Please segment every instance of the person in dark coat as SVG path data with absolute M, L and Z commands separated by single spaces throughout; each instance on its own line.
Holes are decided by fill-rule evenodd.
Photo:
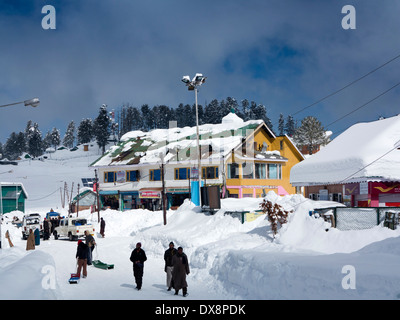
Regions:
M 179 247 L 177 251 L 177 254 L 173 256 L 172 260 L 173 264 L 172 278 L 175 291 L 175 295 L 178 295 L 179 290 L 182 289 L 184 298 L 188 295 L 187 290 L 188 284 L 187 286 L 186 277 L 190 272 L 188 259 L 185 253 L 183 253 L 183 248 Z
M 105 234 L 105 225 L 106 225 L 104 220 L 102 219 L 104 218 L 101 218 L 100 227 L 100 233 L 103 238 L 104 238 Z
M 35 228 L 34 232 L 35 242 L 35 246 L 41 245 L 40 244 L 40 232 L 39 228 Z
M 78 263 L 77 269 L 77 273 L 79 276 L 80 278 L 81 271 L 82 269 L 83 277 L 84 278 L 88 277 L 87 276 L 87 264 L 88 250 L 88 246 L 81 240 L 79 240 L 78 243 L 76 256 L 77 260 L 77 265 Z
M 50 236 L 50 234 L 49 221 L 45 218 L 44 217 L 43 226 L 43 240 L 48 240 Z
M 164 271 L 165 271 L 167 275 L 166 281 L 168 289 L 168 291 L 170 291 L 173 285 L 172 284 L 172 274 L 173 266 L 172 259 L 175 254 L 176 256 L 177 251 L 178 250 L 174 248 L 174 243 L 172 242 L 169 243 L 169 248 L 165 251 L 164 255 L 165 265 Z
M 142 286 L 142 282 L 144 267 L 144 263 L 147 259 L 145 252 L 141 247 L 141 243 L 139 241 L 136 245 L 136 247 L 132 252 L 130 257 L 130 261 L 133 262 L 133 271 L 135 279 L 136 285 L 137 285 L 135 289 L 140 290 Z

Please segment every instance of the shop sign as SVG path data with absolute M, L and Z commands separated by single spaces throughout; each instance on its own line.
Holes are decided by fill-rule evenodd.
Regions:
M 385 193 L 389 194 L 400 193 L 400 183 L 396 182 L 392 183 L 373 182 L 372 184 L 371 182 L 371 192 L 374 193 Z
M 346 184 L 345 187 L 345 194 L 348 195 L 358 195 L 360 190 L 360 185 L 357 183 L 352 183 L 350 184 Z
M 368 194 L 368 182 L 360 182 L 359 187 L 360 195 L 363 194 Z
M 187 188 L 167 188 L 167 192 L 170 193 L 189 193 L 189 189 Z
M 199 169 L 195 167 L 192 167 L 190 171 L 190 178 L 193 179 L 199 179 Z
M 139 193 L 139 197 L 142 198 L 158 199 L 161 198 L 161 192 L 159 191 L 140 191 Z
M 118 171 L 117 174 L 116 181 L 119 182 L 125 182 L 125 178 L 126 174 L 125 171 Z

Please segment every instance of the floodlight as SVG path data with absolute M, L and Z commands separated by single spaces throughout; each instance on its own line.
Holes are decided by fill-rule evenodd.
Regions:
M 40 102 L 38 98 L 32 98 L 34 99 L 25 100 L 24 103 L 25 106 L 29 106 L 36 107 L 38 106 Z

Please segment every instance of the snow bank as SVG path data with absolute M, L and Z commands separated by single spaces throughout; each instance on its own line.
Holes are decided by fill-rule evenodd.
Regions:
M 0 258 L 0 282 L 3 288 L 0 292 L 0 299 L 4 300 L 23 299 L 47 299 L 56 299 L 59 294 L 58 292 L 56 296 L 55 265 L 53 257 L 48 254 L 38 250 L 25 252 L 22 248 L 15 247 L 8 249 L 3 249 Z

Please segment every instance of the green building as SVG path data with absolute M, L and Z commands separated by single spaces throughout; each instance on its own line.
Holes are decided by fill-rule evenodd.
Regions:
M 0 214 L 4 214 L 16 210 L 20 211 L 25 212 L 25 201 L 28 195 L 22 183 L 12 183 L 0 182 Z

